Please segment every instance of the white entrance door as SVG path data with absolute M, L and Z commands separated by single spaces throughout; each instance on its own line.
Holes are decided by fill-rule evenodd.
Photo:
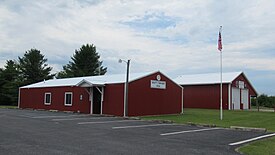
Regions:
M 241 92 L 241 101 L 243 105 L 243 109 L 248 109 L 249 108 L 248 103 L 249 96 L 248 89 L 242 89 Z
M 235 109 L 238 110 L 240 109 L 240 89 L 238 88 L 233 87 L 232 90 L 232 104 L 234 111 Z

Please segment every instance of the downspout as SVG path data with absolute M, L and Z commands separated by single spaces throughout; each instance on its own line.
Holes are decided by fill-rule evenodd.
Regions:
M 184 100 L 183 93 L 184 87 L 182 87 L 182 93 L 181 91 L 182 98 L 181 103 L 182 101 L 181 106 L 182 104 L 181 109 L 181 111 L 182 115 L 184 111 L 183 108 L 183 98 Z

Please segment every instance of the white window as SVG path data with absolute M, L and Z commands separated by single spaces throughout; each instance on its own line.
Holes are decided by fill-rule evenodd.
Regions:
M 44 104 L 46 105 L 50 105 L 51 103 L 51 93 L 47 93 L 49 92 L 45 93 L 44 98 Z
M 73 99 L 72 101 L 73 93 L 71 92 L 65 92 L 65 96 L 64 105 L 67 106 L 72 106 L 72 103 Z

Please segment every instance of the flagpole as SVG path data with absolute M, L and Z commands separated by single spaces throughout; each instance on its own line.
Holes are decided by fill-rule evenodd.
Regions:
M 222 92 L 223 92 L 222 89 L 222 50 L 220 53 L 220 120 L 224 119 L 223 118 L 223 107 Z
M 222 45 L 221 36 L 222 26 L 220 26 L 219 34 L 219 38 L 220 42 L 219 40 L 220 46 L 220 50 L 219 48 L 220 52 L 220 120 L 223 120 L 223 107 L 222 92 L 223 94 L 222 87 L 222 52 L 223 54 L 222 49 Z

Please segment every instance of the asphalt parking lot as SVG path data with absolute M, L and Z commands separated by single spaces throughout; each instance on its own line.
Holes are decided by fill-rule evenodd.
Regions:
M 220 154 L 239 154 L 233 150 L 240 145 L 230 145 L 230 144 L 252 138 L 267 134 L 268 133 L 241 131 L 221 128 L 211 128 L 172 124 L 161 123 L 149 121 L 126 119 L 118 117 L 108 117 L 59 112 L 39 111 L 15 109 L 0 109 L 0 154 L 6 154 L 4 155 L 15 154 L 65 154 L 70 155 L 81 154 L 159 154 Z

